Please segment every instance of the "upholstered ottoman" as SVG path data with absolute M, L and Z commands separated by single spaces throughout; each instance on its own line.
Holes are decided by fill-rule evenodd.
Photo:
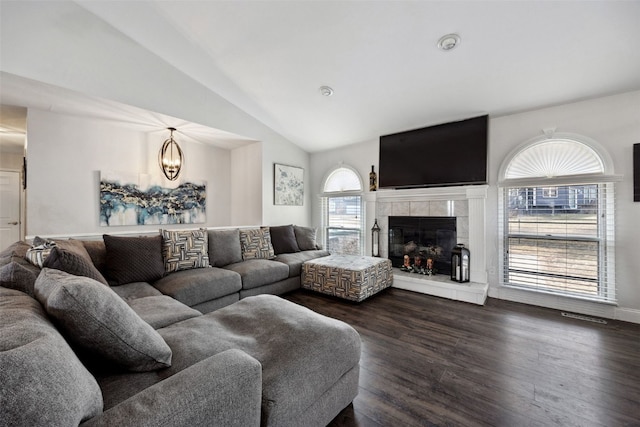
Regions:
M 303 264 L 301 280 L 303 288 L 358 302 L 362 301 L 388 287 L 392 286 L 393 282 L 392 264 L 389 259 L 365 256 L 341 255 L 332 255 L 308 261 Z

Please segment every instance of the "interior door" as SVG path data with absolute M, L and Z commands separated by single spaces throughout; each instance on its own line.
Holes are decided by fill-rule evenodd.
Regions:
M 10 245 L 20 239 L 20 172 L 0 171 L 0 250 L 3 250 Z

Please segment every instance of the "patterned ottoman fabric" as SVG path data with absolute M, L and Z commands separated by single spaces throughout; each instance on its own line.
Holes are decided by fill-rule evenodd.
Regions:
M 392 285 L 393 281 L 392 265 L 390 259 L 364 256 L 340 255 L 332 255 L 308 261 L 303 264 L 302 275 L 302 287 L 308 289 L 346 299 L 359 302 Z

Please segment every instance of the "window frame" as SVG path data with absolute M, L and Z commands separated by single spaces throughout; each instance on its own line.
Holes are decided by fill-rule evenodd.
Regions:
M 584 136 L 572 134 L 548 134 L 532 139 L 522 144 L 510 153 L 503 162 L 500 169 L 498 186 L 499 212 L 499 276 L 500 286 L 539 293 L 565 296 L 574 299 L 581 299 L 610 304 L 616 304 L 615 289 L 615 214 L 614 208 L 615 194 L 615 183 L 620 181 L 621 177 L 613 174 L 613 164 L 607 152 L 594 141 Z M 544 286 L 527 286 L 516 283 L 509 283 L 509 239 L 516 234 L 509 231 L 509 200 L 513 201 L 516 188 L 534 187 L 531 201 L 535 204 L 537 200 L 535 188 L 541 189 L 553 187 L 566 187 L 588 185 L 597 185 L 597 237 L 588 240 L 598 242 L 597 260 L 595 266 L 598 270 L 597 286 L 599 291 L 597 296 L 563 290 L 554 290 Z M 506 175 L 512 160 L 532 146 L 555 139 L 563 140 L 585 145 L 592 150 L 602 163 L 602 173 L 595 173 L 553 176 L 541 176 L 522 177 L 507 179 Z M 563 241 L 570 241 L 572 237 L 566 236 Z M 561 236 L 553 236 L 554 239 L 562 240 Z M 540 197 L 545 195 L 540 191 Z M 526 205 L 530 200 L 524 200 Z
M 329 235 L 330 231 L 335 229 L 357 231 L 359 243 L 358 246 L 359 255 L 364 255 L 365 240 L 365 236 L 364 232 L 365 228 L 364 194 L 362 178 L 355 168 L 341 164 L 328 171 L 323 179 L 321 189 L 321 217 L 322 241 L 323 247 L 329 250 Z M 329 210 L 331 199 L 345 197 L 358 197 L 360 205 L 359 228 L 347 227 L 333 227 L 329 226 Z M 346 169 L 357 178 L 359 189 L 340 191 L 325 191 L 329 179 L 337 172 L 342 169 Z

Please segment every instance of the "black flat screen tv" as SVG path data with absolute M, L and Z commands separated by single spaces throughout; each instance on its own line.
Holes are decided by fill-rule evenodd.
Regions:
M 379 188 L 396 188 L 394 189 L 479 184 L 487 184 L 488 130 L 488 115 L 477 117 L 384 136 L 380 136 L 379 159 Z

